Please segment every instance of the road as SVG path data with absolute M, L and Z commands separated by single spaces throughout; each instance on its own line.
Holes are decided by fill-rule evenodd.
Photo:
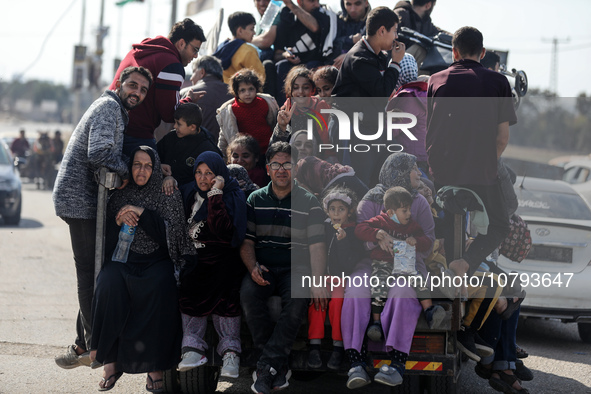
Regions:
M 19 226 L 6 226 L 0 221 L 0 393 L 95 393 L 102 372 L 84 367 L 68 370 L 58 369 L 53 360 L 54 356 L 61 353 L 73 340 L 77 305 L 75 275 L 67 225 L 54 215 L 50 191 L 35 190 L 33 185 L 24 183 L 23 218 Z M 580 342 L 575 324 L 566 325 L 555 321 L 527 320 L 518 329 L 518 343 L 531 354 L 524 362 L 535 374 L 535 381 L 523 383 L 532 393 L 591 393 L 591 345 Z M 291 387 L 285 392 L 314 394 L 347 392 L 344 376 L 326 374 L 314 381 L 306 382 L 291 381 Z M 470 361 L 464 365 L 460 383 L 461 393 L 496 393 L 487 382 L 477 377 L 473 371 L 474 363 Z M 112 393 L 143 393 L 146 377 L 142 375 L 124 375 L 118 382 Z M 227 393 L 246 393 L 250 384 L 249 372 L 243 368 L 240 379 L 233 381 L 221 380 L 217 391 Z M 387 387 L 374 384 L 358 393 L 387 393 Z

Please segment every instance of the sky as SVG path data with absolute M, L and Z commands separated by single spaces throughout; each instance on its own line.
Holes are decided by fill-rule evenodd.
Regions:
M 558 95 L 562 97 L 574 97 L 583 91 L 591 97 L 591 78 L 584 75 L 591 61 L 591 25 L 588 19 L 591 14 L 591 0 L 568 0 L 568 6 L 561 6 L 553 0 L 439 0 L 431 16 L 436 25 L 450 32 L 467 25 L 476 27 L 483 33 L 485 47 L 509 51 L 508 67 L 527 72 L 530 87 L 545 89 L 550 87 L 553 65 L 551 40 L 559 39 L 556 81 Z M 20 74 L 23 80 L 37 79 L 70 85 L 72 80 L 74 46 L 81 43 L 89 47 L 89 52 L 95 50 L 96 32 L 99 22 L 101 0 L 29 0 L 25 1 L 3 1 L 0 17 L 0 81 L 10 81 Z M 104 0 L 104 24 L 110 28 L 104 40 L 103 69 L 102 80 L 107 83 L 113 79 L 113 59 L 124 57 L 132 45 L 145 38 L 169 34 L 171 18 L 171 0 L 146 0 L 117 7 L 114 0 Z M 213 0 L 217 7 L 224 7 L 226 16 L 238 9 L 256 14 L 253 1 L 246 0 Z M 193 19 L 207 32 L 216 18 L 212 10 L 199 15 Z M 188 0 L 178 0 L 177 20 L 184 18 Z M 369 0 L 372 6 L 386 5 L 392 7 L 397 1 Z M 339 0 L 320 1 L 335 10 L 339 9 Z M 82 29 L 83 3 L 86 3 L 85 23 Z M 226 25 L 219 39 L 230 35 Z

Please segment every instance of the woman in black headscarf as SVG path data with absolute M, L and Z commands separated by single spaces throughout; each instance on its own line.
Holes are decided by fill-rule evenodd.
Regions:
M 204 152 L 197 157 L 194 166 L 195 182 L 185 185 L 182 189 L 189 229 L 189 235 L 199 255 L 198 262 L 185 267 L 181 273 L 180 303 L 183 325 L 182 359 L 178 367 L 179 371 L 184 371 L 206 364 L 208 344 L 203 340 L 207 324 L 207 316 L 212 315 L 214 326 L 220 338 L 217 351 L 223 358 L 222 376 L 238 378 L 239 356 L 241 351 L 240 334 L 241 312 L 239 294 L 241 283 L 246 271 L 239 254 L 239 247 L 245 237 L 246 229 L 246 202 L 244 193 L 236 180 L 229 175 L 229 171 L 220 155 L 212 152 Z
M 162 175 L 159 158 L 152 148 L 141 145 L 132 153 L 130 163 L 131 181 L 125 188 L 115 191 L 108 204 L 107 215 L 105 261 L 97 280 L 93 304 L 92 341 L 92 356 L 104 366 L 103 380 L 99 383 L 100 391 L 110 390 L 123 373 L 148 373 L 146 390 L 158 392 L 162 390 L 162 371 L 172 368 L 179 359 L 180 323 L 175 275 L 184 264 L 196 258 L 196 253 L 187 235 L 181 196 L 177 190 L 169 197 L 162 192 Z M 118 253 L 123 245 L 120 241 L 120 228 L 126 225 L 132 227 L 132 238 L 128 253 Z

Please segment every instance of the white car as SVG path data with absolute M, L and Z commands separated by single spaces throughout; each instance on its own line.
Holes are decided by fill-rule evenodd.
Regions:
M 569 162 L 564 165 L 564 172 L 562 180 L 572 185 L 573 189 L 580 193 L 590 204 L 591 202 L 591 159 L 585 158 L 580 158 Z
M 498 259 L 498 265 L 509 273 L 513 271 L 517 272 L 527 295 L 522 305 L 520 316 L 560 319 L 564 322 L 577 322 L 581 339 L 586 342 L 591 342 L 591 206 L 568 184 L 562 181 L 524 177 L 518 177 L 514 187 L 516 192 L 519 204 L 517 214 L 525 220 L 531 233 L 532 247 L 528 256 L 521 263 L 513 262 L 502 256 Z M 516 277 L 508 275 L 508 281 Z

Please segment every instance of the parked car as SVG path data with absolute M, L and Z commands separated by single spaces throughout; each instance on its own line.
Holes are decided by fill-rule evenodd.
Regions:
M 22 205 L 21 182 L 19 174 L 17 170 L 8 145 L 2 140 L 0 140 L 0 216 L 2 216 L 5 224 L 14 225 L 18 225 L 20 221 Z
M 521 316 L 559 319 L 565 322 L 577 322 L 582 341 L 591 343 L 591 264 L 591 205 L 570 185 L 563 181 L 524 177 L 518 177 L 514 187 L 518 198 L 519 206 L 517 212 L 527 223 L 532 237 L 532 247 L 527 258 L 520 263 L 511 261 L 501 256 L 498 263 L 506 272 L 517 271 L 527 294 L 521 309 Z
M 583 159 L 574 160 L 565 164 L 564 169 L 565 170 L 563 175 L 562 180 L 572 185 L 573 189 L 580 193 L 590 204 L 591 202 L 591 159 Z

